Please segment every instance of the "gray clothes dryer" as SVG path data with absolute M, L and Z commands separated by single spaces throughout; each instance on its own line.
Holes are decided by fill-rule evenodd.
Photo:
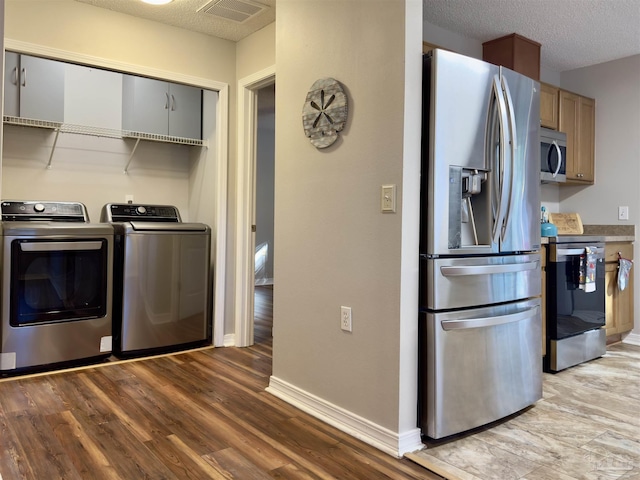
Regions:
M 209 226 L 202 223 L 183 223 L 176 206 L 119 204 L 111 203 L 103 207 L 101 221 L 110 223 L 114 229 L 114 268 L 113 353 L 118 356 L 138 356 L 185 349 L 210 344 L 212 336 L 210 281 L 210 256 L 211 234 Z

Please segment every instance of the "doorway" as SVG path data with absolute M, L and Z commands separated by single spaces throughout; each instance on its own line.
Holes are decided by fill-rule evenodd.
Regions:
M 274 258 L 274 206 L 275 162 L 275 84 L 271 84 L 257 90 L 257 119 L 255 185 L 255 222 L 254 289 L 254 303 L 253 316 L 254 342 L 264 344 L 271 344 L 272 320 L 273 306 L 272 302 L 274 278 L 273 272 Z
M 270 253 L 256 260 L 257 223 L 260 215 L 257 208 L 259 191 L 258 168 L 262 170 L 263 164 L 258 165 L 258 149 L 271 141 L 271 150 L 273 151 L 275 132 L 275 101 L 270 113 L 262 116 L 259 111 L 260 96 L 266 104 L 270 96 L 270 92 L 275 90 L 275 65 L 250 76 L 240 80 L 238 86 L 238 144 L 236 234 L 237 243 L 236 256 L 235 321 L 234 344 L 239 347 L 252 345 L 254 341 L 254 308 L 256 288 L 256 278 L 261 282 L 273 282 L 273 272 L 269 278 L 268 270 L 256 277 L 256 263 L 261 268 L 268 268 L 267 261 L 269 257 L 273 260 L 273 242 L 269 247 Z M 263 138 L 259 146 L 259 138 L 269 129 L 264 126 L 270 117 L 272 128 L 271 135 L 266 134 L 267 140 Z M 265 146 L 265 152 L 270 147 Z M 263 226 L 262 230 L 269 229 Z M 271 211 L 273 207 L 271 199 Z M 259 125 L 261 119 L 263 124 Z

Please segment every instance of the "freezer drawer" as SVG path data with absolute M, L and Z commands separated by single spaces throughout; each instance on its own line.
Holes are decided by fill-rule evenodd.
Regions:
M 420 268 L 421 274 L 421 307 L 430 310 L 442 310 L 495 304 L 530 298 L 541 295 L 540 255 L 536 253 L 520 255 L 453 258 L 429 258 L 422 255 Z
M 442 313 L 421 312 L 420 323 L 420 421 L 423 433 L 432 438 L 438 439 L 478 427 L 512 414 L 534 403 L 542 397 L 541 320 L 540 298 L 526 301 L 492 307 Z

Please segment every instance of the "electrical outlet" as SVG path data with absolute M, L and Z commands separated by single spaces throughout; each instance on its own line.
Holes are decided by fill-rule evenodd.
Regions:
M 618 209 L 618 220 L 629 220 L 629 207 L 627 206 L 619 206 Z
M 351 307 L 341 306 L 341 329 L 345 331 L 352 332 L 352 316 Z

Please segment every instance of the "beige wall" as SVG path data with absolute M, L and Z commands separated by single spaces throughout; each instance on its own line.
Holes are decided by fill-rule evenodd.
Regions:
M 275 55 L 275 48 L 276 44 L 275 37 L 275 22 L 250 35 L 237 43 L 236 66 L 236 75 L 237 79 L 242 79 L 262 70 L 271 67 L 276 64 Z
M 394 432 L 401 433 L 416 427 L 417 308 L 419 129 L 420 118 L 421 2 L 411 1 L 332 2 L 283 0 L 278 2 L 276 29 L 277 83 L 276 96 L 275 239 L 275 271 L 273 376 Z M 301 112 L 308 88 L 319 78 L 332 77 L 343 84 L 349 101 L 349 119 L 336 144 L 321 150 L 315 148 L 303 134 Z M 380 189 L 383 184 L 398 185 L 398 213 L 380 213 Z M 352 307 L 353 333 L 340 330 L 340 306 Z M 411 33 L 409 56 L 405 58 L 405 8 L 409 9 L 407 31 Z M 413 86 L 407 96 L 405 81 Z
M 205 35 L 77 2 L 73 0 L 6 0 L 5 37 L 82 54 L 199 77 L 215 80 L 232 84 L 235 80 L 235 43 Z

